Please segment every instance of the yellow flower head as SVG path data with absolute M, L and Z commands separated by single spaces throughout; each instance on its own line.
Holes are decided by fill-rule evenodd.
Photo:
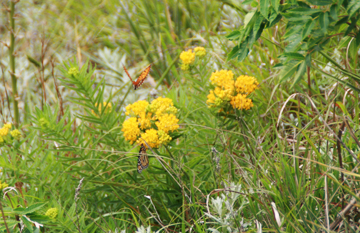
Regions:
M 138 121 L 140 125 L 140 129 L 142 129 L 143 130 L 151 127 L 151 117 L 152 113 L 150 112 L 146 113 L 144 112 L 142 113 L 141 113 L 138 119 Z
M 0 129 L 0 136 L 4 137 L 8 135 L 9 129 L 10 128 L 8 128 L 4 126 L 4 127 Z
M 49 208 L 45 214 L 47 216 L 51 219 L 55 219 L 57 217 L 58 213 L 58 209 L 56 208 L 50 208 L 50 210 Z
M 244 94 L 238 94 L 231 99 L 230 103 L 234 108 L 241 109 L 249 110 L 253 105 L 252 100 L 248 98 L 245 98 L 248 96 Z
M 79 72 L 78 68 L 74 67 L 73 67 L 69 69 L 68 72 L 69 75 L 73 75 L 75 76 L 80 73 Z
M 4 124 L 4 126 L 2 127 L 6 128 L 11 129 L 12 125 L 9 121 L 8 123 Z
M 133 104 L 128 105 L 126 108 L 126 115 L 136 115 L 138 116 L 142 114 L 143 113 L 145 113 L 147 108 L 149 104 L 146 100 L 142 100 L 138 101 Z
M 155 117 L 160 117 L 162 114 L 167 113 L 175 113 L 173 112 L 178 110 L 173 106 L 173 104 L 172 99 L 159 97 L 151 102 L 150 108 L 150 112 L 154 113 L 157 116 Z
M 160 144 L 165 144 L 165 145 L 169 143 L 172 139 L 168 134 L 161 130 L 158 130 L 158 132 L 159 140 Z
M 4 142 L 4 139 L 1 135 L 0 138 L 0 144 Z
M 125 140 L 130 141 L 131 144 L 133 144 L 133 142 L 137 140 L 138 135 L 140 135 L 139 123 L 138 122 L 136 117 L 131 117 L 123 122 L 122 130 L 124 133 Z
M 259 83 L 258 82 L 254 77 L 245 75 L 240 75 L 235 82 L 236 91 L 239 93 L 246 94 L 248 95 L 258 88 Z
M 14 139 L 19 140 L 21 136 L 21 132 L 17 129 L 14 130 L 10 132 L 11 135 Z
M 153 129 L 149 129 L 144 133 L 142 133 L 140 138 L 137 141 L 137 142 L 139 145 L 144 143 L 143 139 L 144 140 L 148 143 L 151 148 L 158 148 L 160 144 L 159 138 L 157 132 L 157 130 Z
M 214 72 L 213 72 L 210 78 L 212 84 L 225 90 L 234 90 L 234 75 L 232 71 L 222 70 Z
M 177 130 L 179 127 L 178 122 L 179 120 L 175 115 L 171 114 L 164 114 L 157 119 L 160 120 L 155 123 L 158 128 L 158 130 L 160 130 L 166 133 L 168 133 L 170 130 L 171 132 Z
M 183 64 L 190 64 L 194 62 L 195 60 L 195 53 L 193 53 L 191 49 L 187 51 L 183 51 L 180 55 L 180 59 L 181 59 Z
M 206 55 L 206 51 L 204 47 L 197 47 L 195 49 L 194 47 L 194 51 L 196 55 L 197 56 L 202 57 Z

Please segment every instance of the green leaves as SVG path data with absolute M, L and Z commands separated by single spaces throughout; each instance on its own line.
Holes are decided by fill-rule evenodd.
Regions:
M 314 5 L 321 6 L 325 6 L 333 3 L 333 1 L 331 0 L 307 0 L 309 3 Z
M 351 0 L 351 1 L 348 5 L 348 6 L 347 10 L 349 14 L 349 18 L 351 18 L 356 14 L 354 13 L 359 13 L 360 7 L 360 1 L 358 0 Z
M 260 0 L 260 11 L 264 18 L 265 17 L 267 19 L 268 19 L 269 9 L 269 0 Z

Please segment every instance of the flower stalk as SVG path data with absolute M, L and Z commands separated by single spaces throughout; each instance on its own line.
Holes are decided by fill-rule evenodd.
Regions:
M 14 18 L 15 8 L 15 4 L 20 1 L 18 0 L 12 0 L 14 1 L 10 1 L 10 12 L 9 10 L 10 18 L 10 46 L 9 50 L 10 64 L 10 71 L 12 83 L 12 95 L 14 112 L 15 122 L 15 126 L 19 126 L 19 117 L 18 100 L 17 83 L 17 79 L 15 75 L 15 56 L 14 52 L 15 42 L 15 22 Z

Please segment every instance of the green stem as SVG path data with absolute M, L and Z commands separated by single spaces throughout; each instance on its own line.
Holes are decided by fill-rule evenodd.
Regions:
M 5 219 L 5 215 L 2 207 L 1 200 L 0 201 L 0 207 L 4 222 L 7 232 L 8 233 L 10 233 L 7 223 Z
M 15 3 L 14 1 L 10 1 L 10 36 L 11 36 L 9 53 L 10 59 L 10 70 L 12 82 L 12 92 L 15 121 L 15 126 L 19 126 L 19 112 L 18 105 L 17 80 L 15 74 L 15 58 L 14 54 L 15 40 L 15 22 L 14 17 L 15 7 Z

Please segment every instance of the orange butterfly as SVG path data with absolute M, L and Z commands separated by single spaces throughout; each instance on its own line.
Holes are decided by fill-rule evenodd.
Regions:
M 141 147 L 139 152 L 137 168 L 138 173 L 140 173 L 149 166 L 149 162 L 148 157 L 146 154 L 146 148 L 144 144 L 141 144 Z
M 151 63 L 140 75 L 136 81 L 133 81 L 128 72 L 126 68 L 124 67 L 126 66 L 123 66 L 126 73 L 132 82 L 134 86 L 134 90 L 138 89 L 142 84 L 146 78 L 150 70 L 151 66 Z

